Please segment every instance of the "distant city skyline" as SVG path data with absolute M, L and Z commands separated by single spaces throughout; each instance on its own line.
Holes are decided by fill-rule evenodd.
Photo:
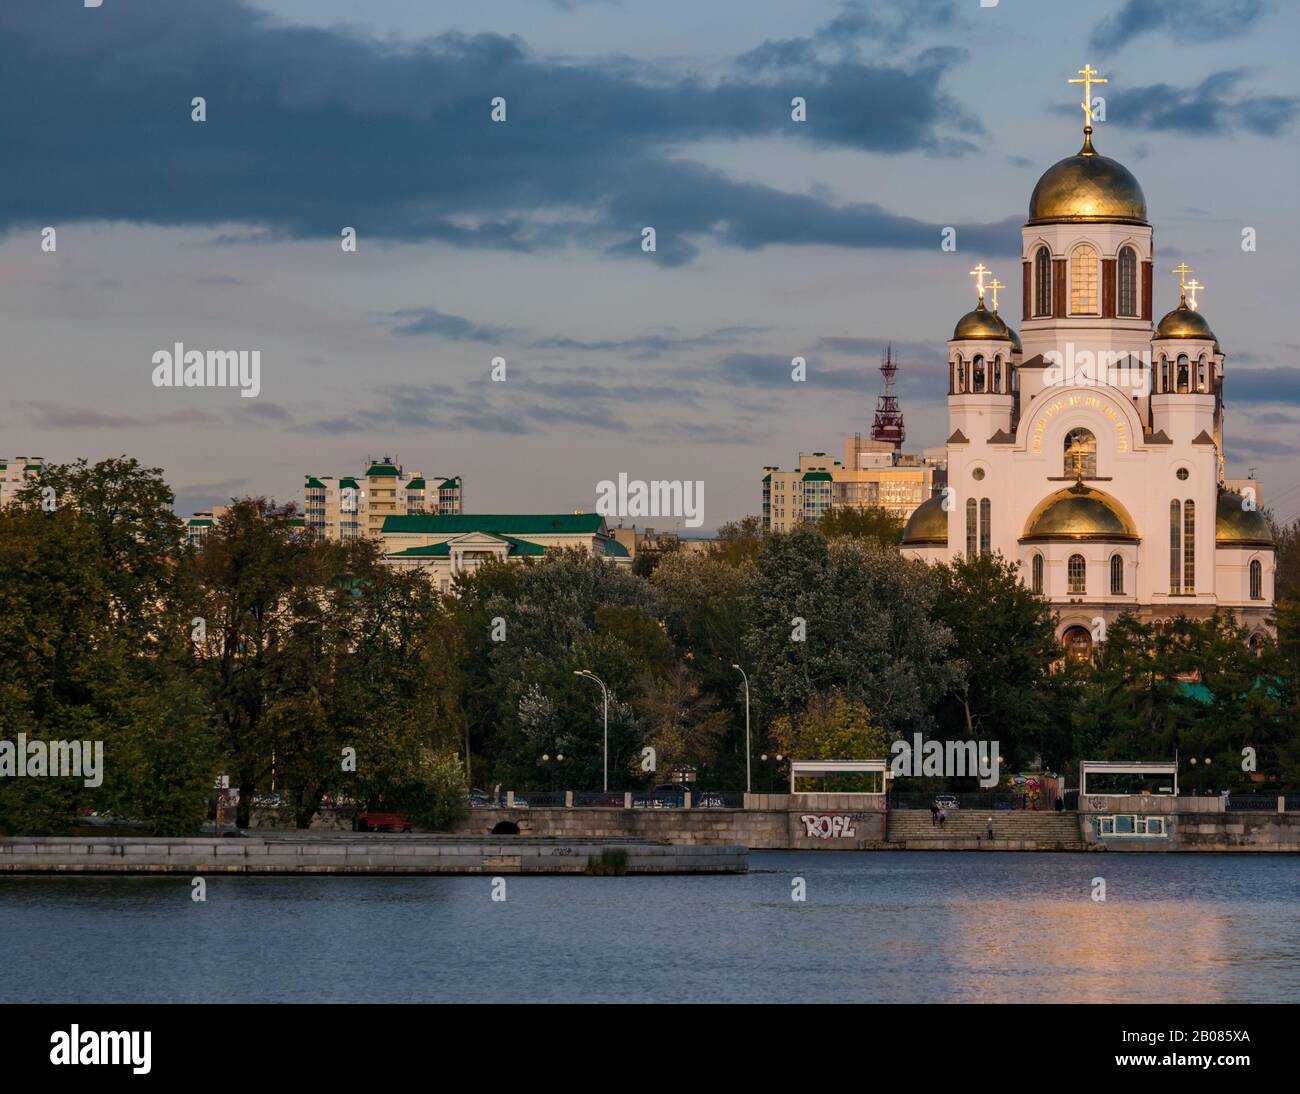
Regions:
M 967 0 L 929 3 L 656 3 L 508 0 L 476 10 L 401 0 L 220 0 L 185 6 L 146 1 L 9 0 L 0 10 L 0 89 L 17 109 L 0 116 L 0 137 L 11 151 L 0 184 L 0 321 L 4 332 L 0 451 L 36 453 L 52 464 L 127 454 L 164 469 L 182 516 L 251 492 L 301 504 L 303 475 L 388 455 L 412 468 L 448 468 L 472 482 L 473 512 L 593 511 L 599 482 L 619 477 L 706 481 L 705 530 L 760 510 L 761 470 L 871 432 L 884 346 L 893 343 L 910 453 L 946 441 L 945 339 L 974 300 L 967 271 L 981 261 L 1006 285 L 1002 313 L 1019 327 L 1019 231 L 1038 175 L 1079 146 L 1079 92 L 1065 81 L 1087 62 L 1110 78 L 1095 143 L 1139 178 L 1156 235 L 1155 315 L 1178 303 L 1173 266 L 1185 261 L 1203 286 L 1199 302 L 1226 352 L 1227 476 L 1256 471 L 1282 520 L 1300 515 L 1300 341 L 1292 317 L 1300 238 L 1294 208 L 1300 90 L 1290 54 L 1300 32 L 1300 9 L 1274 0 L 1120 0 L 1092 5 Z M 151 356 L 174 345 L 260 352 L 260 392 L 153 386 Z M 794 356 L 807 359 L 808 382 L 790 382 Z M 656 229 L 656 253 L 640 249 L 645 226 Z M 939 249 L 947 226 L 956 228 L 956 253 Z M 792 98 L 806 100 L 807 121 L 791 120 Z M 496 96 L 506 99 L 506 122 L 489 116 Z M 340 246 L 347 227 L 358 233 L 355 254 Z M 504 358 L 507 380 L 491 380 L 493 359 Z M 194 97 L 203 97 L 206 121 L 191 121 Z M 1246 227 L 1257 232 L 1257 251 L 1239 245 Z M 42 250 L 44 228 L 56 230 L 57 250 Z

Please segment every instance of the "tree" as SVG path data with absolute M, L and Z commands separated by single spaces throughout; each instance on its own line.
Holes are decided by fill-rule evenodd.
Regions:
M 730 720 L 728 712 L 721 710 L 716 698 L 703 691 L 698 676 L 681 664 L 675 664 L 659 675 L 644 673 L 639 682 L 639 694 L 633 701 L 644 731 L 644 742 L 655 750 L 658 772 L 670 772 L 682 768 L 707 769 L 715 764 L 719 749 L 727 733 Z
M 926 564 L 905 559 L 895 550 L 852 538 L 829 542 L 813 529 L 765 539 L 746 598 L 751 625 L 745 637 L 753 685 L 774 715 L 794 715 L 805 709 L 815 694 L 835 692 L 867 706 L 891 735 L 923 731 L 932 725 L 932 698 L 957 686 L 965 670 L 948 627 L 933 618 L 938 585 Z
M 776 745 L 789 761 L 797 759 L 812 760 L 858 760 L 887 758 L 889 747 L 885 730 L 874 718 L 865 703 L 833 693 L 812 695 L 805 709 L 797 714 L 784 714 L 773 721 L 771 735 Z M 825 780 L 822 785 L 827 792 L 846 792 L 877 789 L 866 773 Z
M 818 530 L 828 539 L 851 537 L 873 540 L 884 545 L 899 545 L 904 523 L 887 510 L 877 507 L 859 508 L 833 508 L 824 511 L 818 521 Z
M 143 821 L 161 835 L 190 834 L 201 824 L 216 767 L 210 712 L 186 670 L 191 607 L 186 559 L 178 556 L 179 524 L 170 511 L 171 495 L 157 473 L 126 459 L 52 467 L 0 512 L 0 649 L 0 738 L 15 740 L 18 733 L 46 742 L 77 741 L 103 754 L 102 784 L 87 787 L 84 778 L 0 779 L 0 829 L 32 835 L 69 832 L 83 811 Z
M 955 646 L 972 665 L 949 694 L 940 697 L 937 706 L 938 723 L 948 734 L 968 737 L 997 739 L 1011 766 L 1035 756 L 1045 760 L 1043 735 L 1050 723 L 1049 693 L 1045 685 L 1062 653 L 1055 637 L 1055 618 L 1047 600 L 1023 585 L 1017 565 L 996 554 L 967 558 L 959 556 L 949 563 L 936 565 L 932 572 L 937 586 L 934 617 L 953 633 Z
M 712 548 L 713 554 L 722 561 L 730 565 L 738 565 L 756 558 L 766 534 L 762 517 L 750 514 L 740 520 L 725 523 L 718 529 L 718 533 Z

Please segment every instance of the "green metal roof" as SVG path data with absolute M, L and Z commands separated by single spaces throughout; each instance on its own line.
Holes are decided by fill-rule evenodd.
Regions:
M 824 471 L 811 471 L 803 474 L 802 481 L 832 481 L 832 475 Z
M 398 470 L 394 465 L 390 464 L 381 463 L 371 465 L 366 472 L 367 477 L 379 476 L 394 477 L 398 477 Z
M 425 478 L 420 478 L 415 478 L 409 481 L 406 488 L 409 490 L 421 490 L 426 488 Z
M 211 519 L 205 519 L 193 518 L 188 521 L 188 527 L 210 527 L 214 525 L 214 521 Z
M 385 518 L 383 529 L 384 534 L 445 534 L 452 535 L 470 532 L 485 532 L 511 536 L 595 534 L 600 531 L 605 518 L 595 513 L 577 514 L 456 514 L 436 515 L 424 514 L 392 515 Z
M 312 476 L 308 476 L 305 484 L 305 488 L 310 489 L 325 489 L 324 484 L 318 479 Z
M 40 471 L 44 468 L 42 464 L 27 464 L 24 469 L 26 471 Z
M 517 538 L 490 532 L 485 532 L 485 534 L 509 544 L 508 557 L 539 556 L 546 554 L 546 548 L 541 545 Z M 389 558 L 414 557 L 448 557 L 450 553 L 450 540 L 436 544 L 411 548 L 388 554 Z
M 763 477 L 762 482 L 770 482 L 772 477 L 770 472 Z
M 339 480 L 339 488 L 344 488 L 359 489 L 358 485 L 355 479 L 351 478 L 343 478 Z
M 460 484 L 460 477 L 450 478 L 443 481 L 440 486 L 440 489 L 451 489 L 458 488 Z
M 604 544 L 606 557 L 631 557 L 626 546 L 614 539 L 607 539 Z

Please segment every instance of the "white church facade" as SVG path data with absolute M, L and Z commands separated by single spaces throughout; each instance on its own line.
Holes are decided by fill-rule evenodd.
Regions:
M 1103 627 L 1127 610 L 1151 622 L 1230 609 L 1256 634 L 1265 629 L 1273 604 L 1274 548 L 1259 482 L 1224 479 L 1224 353 L 1197 303 L 1199 284 L 1180 263 L 1180 305 L 1153 324 L 1154 243 L 1143 191 L 1126 167 L 1095 152 L 1089 123 L 1080 152 L 1051 166 L 1034 189 L 1021 238 L 1023 322 L 1019 336 L 997 313 L 997 281 L 986 284 L 984 266 L 976 266 L 978 306 L 959 320 L 948 344 L 948 488 L 919 507 L 904 529 L 903 552 L 930 562 L 996 551 L 1019 564 L 1024 582 L 1048 598 L 1059 615 L 1059 636 L 1069 651 L 1085 656 Z M 1085 113 L 1091 123 L 1089 67 Z

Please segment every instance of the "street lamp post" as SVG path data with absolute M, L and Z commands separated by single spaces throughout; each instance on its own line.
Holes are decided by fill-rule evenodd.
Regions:
M 603 793 L 608 793 L 608 691 L 604 682 L 595 674 L 589 670 L 575 670 L 573 674 L 592 679 L 602 687 L 603 708 Z
M 733 663 L 732 667 L 740 672 L 744 681 L 745 697 L 745 709 L 746 715 L 745 719 L 746 731 L 746 794 L 751 792 L 750 723 L 750 695 L 748 677 L 739 664 Z

